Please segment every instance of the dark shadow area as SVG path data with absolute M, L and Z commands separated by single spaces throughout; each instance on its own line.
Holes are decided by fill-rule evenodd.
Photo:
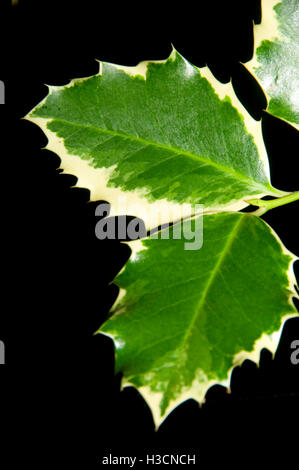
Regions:
M 117 455 L 174 454 L 196 454 L 198 468 L 211 468 L 215 466 L 273 463 L 279 457 L 293 464 L 296 450 L 295 440 L 298 434 L 299 366 L 290 362 L 290 343 L 299 337 L 299 319 L 286 321 L 275 359 L 263 349 L 259 367 L 247 360 L 233 371 L 230 394 L 221 386 L 211 387 L 201 408 L 193 399 L 179 405 L 155 433 L 150 411 L 140 394 L 133 388 L 121 389 L 121 377 L 114 374 L 114 348 L 111 338 L 95 333 L 105 320 L 118 294 L 113 280 L 130 256 L 129 246 L 117 240 L 98 240 L 95 234 L 95 209 L 98 202 L 89 202 L 89 191 L 75 186 L 77 178 L 59 171 L 60 160 L 55 154 L 42 148 L 47 142 L 41 130 L 31 123 L 20 119 L 45 97 L 48 85 L 61 85 L 76 77 L 83 77 L 97 73 L 99 66 L 95 59 L 126 65 L 135 65 L 143 59 L 165 59 L 171 53 L 171 44 L 197 67 L 208 64 L 218 80 L 226 83 L 232 76 L 235 90 L 256 120 L 262 116 L 263 135 L 269 156 L 273 185 L 286 191 L 298 189 L 297 133 L 291 126 L 262 112 L 265 107 L 264 96 L 239 64 L 250 59 L 253 47 L 252 23 L 260 20 L 258 1 L 201 3 L 198 8 L 191 2 L 163 9 L 154 3 L 140 3 L 136 8 L 127 3 L 104 5 L 100 2 L 60 2 L 20 1 L 15 7 L 3 1 L 1 44 L 5 45 L 1 51 L 0 78 L 5 84 L 6 104 L 0 106 L 1 138 L 3 236 L 2 255 L 3 284 L 0 338 L 5 343 L 7 363 L 0 371 L 0 407 L 2 434 L 0 444 L 0 458 L 7 457 L 10 465 L 30 463 L 31 468 L 43 468 L 44 461 L 53 468 L 98 468 L 102 457 L 111 453 Z M 291 204 L 268 212 L 263 218 L 273 227 L 289 250 L 299 254 L 295 222 L 298 218 L 298 206 Z
M 267 101 L 263 91 L 259 84 L 254 78 L 246 69 L 242 64 L 238 63 L 235 67 L 232 76 L 232 83 L 234 91 L 236 95 L 240 101 L 250 114 L 255 120 L 260 120 L 262 117 L 262 110 L 266 109 L 267 105 Z

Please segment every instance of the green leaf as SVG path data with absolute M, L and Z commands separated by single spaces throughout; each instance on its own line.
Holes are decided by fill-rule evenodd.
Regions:
M 298 0 L 263 0 L 262 5 L 262 24 L 255 26 L 255 51 L 252 60 L 245 65 L 255 77 L 259 81 L 265 92 L 268 100 L 268 106 L 267 111 L 273 115 L 291 123 L 298 129 L 299 121 L 299 71 L 298 67 L 299 61 L 299 4 Z
M 295 280 L 292 269 L 292 263 L 295 257 L 286 250 L 268 225 L 262 220 L 250 214 L 229 212 L 203 216 L 203 244 L 200 250 L 184 250 L 184 239 L 173 239 L 174 225 L 170 232 L 170 239 L 147 239 L 130 242 L 133 255 L 115 281 L 120 288 L 120 294 L 109 318 L 98 331 L 113 337 L 116 350 L 116 372 L 122 372 L 124 385 L 136 386 L 151 407 L 156 425 L 177 405 L 187 398 L 193 398 L 202 402 L 206 392 L 211 385 L 218 383 L 228 386 L 232 368 L 248 358 L 258 362 L 260 350 L 265 347 L 274 352 L 277 346 L 282 325 L 286 318 L 294 316 L 296 311 L 291 298 L 297 295 L 294 288 Z M 190 226 L 188 221 L 183 222 L 185 238 L 189 239 L 194 232 L 198 219 L 194 218 Z
M 169 222 L 169 216 L 163 219 L 167 207 L 173 209 L 173 221 L 181 215 L 182 204 L 187 205 L 186 214 L 195 203 L 204 204 L 204 211 L 237 210 L 247 206 L 246 200 L 251 196 L 278 195 L 283 194 L 270 185 L 268 163 L 259 123 L 253 120 L 234 95 L 231 84 L 223 85 L 217 82 L 207 68 L 199 69 L 189 63 L 174 49 L 167 60 L 158 62 L 142 62 L 136 67 L 125 67 L 102 62 L 99 75 L 71 81 L 69 85 L 60 87 L 49 87 L 49 95 L 25 117 L 39 125 L 48 137 L 47 148 L 57 153 L 62 161 L 61 165 L 64 170 L 78 177 L 77 185 L 91 190 L 91 200 L 106 200 L 112 204 L 112 210 L 117 211 L 118 197 L 125 196 L 127 213 L 142 218 L 148 228 L 152 228 L 146 211 L 149 207 L 162 214 L 160 223 Z

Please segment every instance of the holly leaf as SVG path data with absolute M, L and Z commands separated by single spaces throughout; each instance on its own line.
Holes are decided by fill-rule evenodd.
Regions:
M 263 0 L 262 5 L 262 20 L 261 24 L 255 26 L 255 50 L 252 60 L 245 65 L 260 83 L 266 94 L 268 101 L 267 112 L 292 124 L 298 129 L 299 123 L 299 75 L 298 71 L 299 55 L 299 4 L 297 0 Z
M 101 62 L 99 75 L 73 80 L 66 86 L 50 87 L 47 97 L 25 117 L 40 126 L 48 138 L 47 148 L 60 156 L 63 170 L 78 177 L 77 185 L 90 190 L 92 200 L 106 200 L 111 203 L 112 213 L 119 215 L 120 197 L 124 200 L 125 207 L 123 212 L 143 219 L 147 228 L 152 228 L 149 213 L 159 213 L 159 222 L 155 226 L 189 215 L 194 209 L 194 204 L 204 204 L 204 211 L 238 210 L 246 206 L 248 197 L 277 196 L 285 194 L 273 188 L 270 183 L 268 161 L 261 133 L 260 123 L 253 120 L 234 95 L 231 84 L 224 85 L 217 82 L 207 68 L 199 69 L 192 65 L 174 50 L 166 61 L 141 62 L 137 67 L 127 67 Z
M 200 250 L 185 249 L 185 243 L 197 234 L 201 216 L 180 224 L 184 238 L 175 238 L 176 225 L 171 228 L 168 239 L 149 238 L 130 242 L 133 254 L 114 282 L 120 287 L 119 296 L 109 318 L 98 331 L 113 338 L 116 351 L 116 371 L 123 373 L 123 384 L 137 387 L 150 406 L 157 427 L 169 412 L 185 399 L 192 398 L 202 402 L 209 387 L 217 383 L 228 386 L 232 369 L 247 358 L 258 362 L 260 350 L 264 347 L 275 352 L 284 321 L 295 314 L 296 310 L 292 302 L 292 296 L 297 296 L 294 286 L 295 282 L 292 266 L 295 257 L 284 248 L 277 236 L 263 220 L 249 214 L 229 212 L 203 216 L 203 244 Z

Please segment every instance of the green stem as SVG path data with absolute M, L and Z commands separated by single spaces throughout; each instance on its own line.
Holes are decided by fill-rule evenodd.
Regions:
M 292 193 L 278 198 L 273 200 L 252 199 L 245 201 L 252 205 L 258 206 L 260 208 L 253 212 L 251 213 L 258 216 L 262 215 L 269 210 L 273 209 L 273 208 L 288 204 L 297 200 L 299 200 L 299 191 L 297 191 Z

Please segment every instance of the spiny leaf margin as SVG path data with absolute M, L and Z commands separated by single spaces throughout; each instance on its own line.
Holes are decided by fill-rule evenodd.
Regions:
M 252 59 L 244 65 L 261 85 L 266 95 L 268 101 L 267 112 L 291 124 L 297 129 L 299 129 L 299 92 L 298 94 L 299 81 L 298 77 L 299 73 L 298 67 L 299 61 L 299 4 L 297 0 L 262 0 L 262 23 L 254 26 L 254 53 Z
M 262 220 L 252 215 L 237 213 L 223 213 L 204 216 L 205 237 L 203 247 L 197 252 L 183 252 L 182 240 L 140 240 L 129 243 L 133 251 L 131 258 L 114 282 L 120 287 L 120 293 L 109 318 L 99 330 L 113 339 L 116 350 L 116 372 L 123 372 L 123 386 L 130 385 L 136 386 L 150 406 L 157 427 L 174 408 L 188 398 L 193 398 L 202 403 L 208 389 L 216 383 L 229 387 L 231 373 L 234 367 L 248 358 L 258 363 L 260 350 L 265 347 L 275 353 L 284 322 L 297 313 L 291 297 L 298 297 L 295 288 L 296 281 L 293 270 L 293 263 L 297 258 L 285 248 L 273 230 Z M 221 232 L 222 224 L 230 220 L 243 224 L 241 237 L 233 241 L 220 264 L 212 285 L 212 291 L 207 298 L 217 311 L 210 310 L 206 320 L 208 325 L 217 314 L 222 318 L 219 325 L 215 324 L 212 329 L 228 332 L 224 322 L 229 322 L 229 314 L 243 308 L 250 318 L 266 317 L 274 321 L 253 335 L 245 321 L 243 331 L 236 319 L 232 322 L 232 332 L 239 331 L 230 348 L 236 348 L 241 336 L 246 347 L 237 349 L 224 360 L 221 371 L 215 367 L 222 362 L 213 349 L 213 341 L 207 343 L 203 335 L 207 328 L 206 323 L 195 325 L 201 336 L 194 343 L 193 353 L 188 355 L 185 349 L 176 349 L 172 343 L 177 340 L 171 336 L 177 325 L 181 325 L 178 332 L 179 339 L 183 332 L 198 295 L 205 290 L 203 285 L 194 286 L 197 271 L 201 272 L 209 265 L 211 254 L 217 250 L 217 238 Z M 237 273 L 231 277 L 241 304 L 236 308 L 232 292 L 224 293 L 228 285 L 225 279 L 235 268 Z M 215 361 L 210 370 L 200 367 L 211 353 Z M 252 283 L 250 275 L 250 262 L 255 269 L 256 284 Z M 190 275 L 190 268 L 193 274 L 185 283 L 186 291 L 182 291 L 182 277 Z M 183 384 L 175 383 L 174 373 L 186 380 Z M 197 321 L 202 322 L 201 317 L 209 305 L 204 303 Z M 174 279 L 178 281 L 172 290 L 168 286 Z M 178 312 L 170 305 L 178 301 Z M 223 345 L 229 340 L 219 334 Z M 160 311 L 156 325 L 154 320 L 156 311 Z M 223 315 L 217 306 L 217 301 L 222 305 Z M 164 343 L 164 334 L 166 343 L 166 355 L 162 347 Z M 243 267 L 236 268 L 238 258 Z M 156 350 L 151 350 L 150 341 L 155 345 Z M 197 373 L 191 366 L 196 361 Z M 148 358 L 149 350 L 154 358 Z
M 162 219 L 166 209 L 172 209 L 172 221 L 182 216 L 182 207 L 188 216 L 195 203 L 205 204 L 204 211 L 239 210 L 248 205 L 245 201 L 251 197 L 275 196 L 285 194 L 270 185 L 268 161 L 262 137 L 260 124 L 253 120 L 234 95 L 231 84 L 222 85 L 214 79 L 207 67 L 199 69 L 192 65 L 174 49 L 167 60 L 142 62 L 135 67 L 127 67 L 101 62 L 99 74 L 93 76 L 73 80 L 66 86 L 56 87 L 50 86 L 47 97 L 25 117 L 41 127 L 49 140 L 46 148 L 58 154 L 63 171 L 75 175 L 78 179 L 76 185 L 90 190 L 91 200 L 106 200 L 111 203 L 112 216 L 117 208 L 117 198 L 125 197 L 126 213 L 142 218 L 148 229 L 152 228 L 148 219 L 148 209 L 153 209 L 160 214 L 159 224 L 168 223 L 170 218 Z M 257 181 L 248 176 L 239 181 L 240 172 L 232 167 L 230 176 L 222 167 L 225 159 L 235 166 L 246 169 L 251 167 Z M 132 134 L 138 125 L 143 133 L 139 143 L 122 129 L 129 129 Z M 174 145 L 166 146 L 167 138 L 180 142 L 182 150 L 173 156 Z M 200 165 L 191 158 L 190 148 L 205 148 L 200 152 Z M 147 135 L 154 133 L 159 137 L 158 148 L 148 145 Z M 145 95 L 150 82 L 152 94 L 145 101 L 139 102 Z M 131 87 L 127 98 L 121 95 L 121 83 L 124 89 Z M 204 113 L 199 125 L 194 125 L 195 120 L 190 111 L 198 117 Z M 153 165 L 149 156 L 156 159 L 154 171 L 147 170 L 147 165 Z M 95 126 L 91 119 L 99 120 L 106 130 Z M 216 140 L 218 152 L 226 152 L 222 156 L 212 153 Z M 211 147 L 212 155 L 202 157 L 202 152 Z M 206 96 L 211 109 L 199 100 Z M 95 103 L 101 99 L 105 105 L 95 107 Z M 145 114 L 148 121 L 142 126 L 141 121 Z M 72 114 L 70 122 L 65 121 L 68 113 Z M 227 118 L 221 118 L 221 113 L 228 113 Z M 177 75 L 170 75 L 171 66 Z M 117 160 L 123 151 L 124 160 Z M 114 138 L 114 147 L 108 141 Z M 132 174 L 136 181 L 132 187 Z M 198 93 L 198 103 L 193 104 Z M 190 109 L 184 110 L 188 101 Z M 157 189 L 161 184 L 161 178 L 164 187 Z M 154 107 L 155 112 L 146 108 Z M 169 131 L 169 135 L 165 135 L 165 129 Z M 171 117 L 176 109 L 177 115 Z M 97 91 L 102 88 L 103 94 Z M 88 95 L 90 88 L 93 94 Z M 244 125 L 244 133 L 240 132 Z

